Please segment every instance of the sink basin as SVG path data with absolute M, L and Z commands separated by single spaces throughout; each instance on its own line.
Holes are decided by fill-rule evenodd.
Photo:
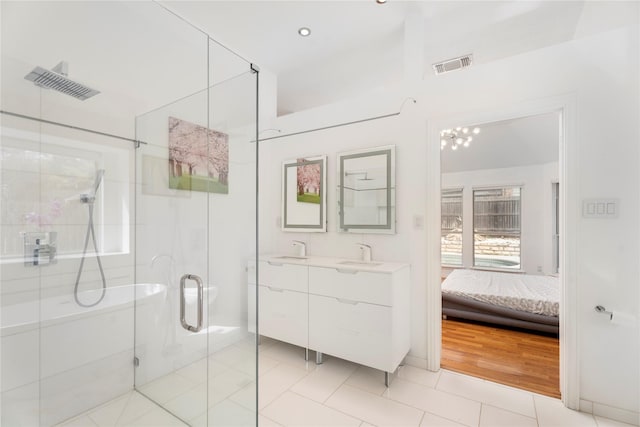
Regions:
M 294 260 L 305 260 L 308 258 L 304 256 L 276 256 L 278 257 L 273 257 L 269 259 L 278 259 L 287 260 L 285 259 Z
M 365 266 L 372 267 L 382 265 L 382 263 L 373 262 L 359 261 L 342 261 L 337 263 L 342 265 L 361 266 Z

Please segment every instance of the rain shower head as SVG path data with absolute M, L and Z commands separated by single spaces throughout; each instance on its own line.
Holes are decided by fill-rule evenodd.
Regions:
M 51 70 L 36 66 L 30 73 L 25 76 L 25 79 L 34 82 L 36 85 L 46 89 L 53 89 L 81 100 L 85 100 L 101 92 L 67 78 L 67 74 L 68 64 L 63 61 Z

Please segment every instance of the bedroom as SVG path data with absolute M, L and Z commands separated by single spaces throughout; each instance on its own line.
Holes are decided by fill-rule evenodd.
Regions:
M 450 369 L 514 386 L 559 397 L 558 363 L 559 253 L 558 218 L 560 114 L 556 111 L 532 116 L 443 130 L 441 143 L 442 187 L 442 244 L 443 344 L 442 365 Z

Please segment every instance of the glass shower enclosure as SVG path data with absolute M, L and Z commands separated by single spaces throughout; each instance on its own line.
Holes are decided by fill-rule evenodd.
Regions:
M 249 254 L 255 253 L 256 237 L 256 146 L 255 142 L 256 75 L 251 66 L 210 39 L 209 55 L 227 66 L 211 70 L 210 88 L 136 117 L 137 139 L 147 142 L 136 150 L 137 177 L 136 190 L 136 263 L 137 283 L 164 284 L 162 310 L 158 310 L 154 303 L 141 303 L 136 306 L 136 388 L 147 397 L 160 404 L 191 425 L 211 425 L 250 425 L 255 423 L 256 387 L 256 365 L 255 336 L 247 331 L 246 268 Z
M 1 2 L 0 227 L 0 305 L 1 319 L 0 424 L 10 426 L 52 426 L 76 420 L 102 421 L 113 415 L 113 425 L 153 425 L 159 412 L 174 425 L 216 426 L 257 424 L 257 343 L 248 311 L 247 264 L 255 257 L 257 242 L 257 68 L 156 2 Z M 85 101 L 24 78 L 38 67 L 98 91 Z

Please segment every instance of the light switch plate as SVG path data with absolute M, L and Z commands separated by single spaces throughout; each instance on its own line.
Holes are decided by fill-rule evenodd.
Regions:
M 603 218 L 610 219 L 617 218 L 619 213 L 619 199 L 583 199 L 582 206 L 582 214 L 583 218 Z

